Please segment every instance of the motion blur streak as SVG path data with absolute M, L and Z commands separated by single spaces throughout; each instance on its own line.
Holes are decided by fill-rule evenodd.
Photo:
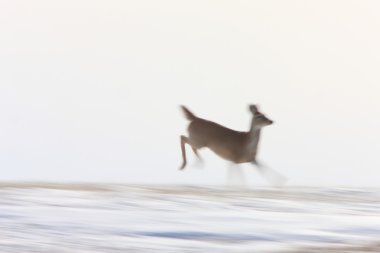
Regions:
M 98 252 L 219 252 L 303 252 L 380 252 L 380 189 L 316 188 L 288 188 L 279 190 L 268 188 L 244 189 L 213 187 L 84 184 L 23 184 L 1 183 L 0 188 L 0 252 L 14 253 L 27 252 L 77 252 L 81 253 Z

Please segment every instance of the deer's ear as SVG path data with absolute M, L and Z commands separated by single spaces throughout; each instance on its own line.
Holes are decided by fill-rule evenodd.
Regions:
M 257 112 L 258 110 L 258 106 L 256 105 L 251 104 L 253 105 L 249 105 L 249 109 L 253 114 Z

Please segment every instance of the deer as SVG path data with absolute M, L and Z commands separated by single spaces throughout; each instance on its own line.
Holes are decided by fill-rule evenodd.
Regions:
M 249 130 L 247 131 L 237 131 L 226 127 L 219 124 L 199 117 L 192 113 L 189 109 L 182 105 L 181 108 L 186 118 L 189 122 L 188 129 L 188 137 L 183 135 L 180 136 L 180 142 L 183 162 L 179 169 L 182 170 L 186 167 L 187 162 L 185 144 L 188 144 L 192 149 L 195 155 L 201 160 L 198 150 L 203 148 L 207 148 L 214 152 L 216 155 L 235 164 L 250 163 L 256 166 L 262 174 L 270 176 L 271 181 L 276 180 L 275 184 L 282 184 L 285 179 L 283 176 L 265 166 L 256 159 L 261 132 L 262 128 L 273 124 L 273 121 L 260 112 L 257 105 L 249 105 L 249 110 L 252 114 L 252 118 Z

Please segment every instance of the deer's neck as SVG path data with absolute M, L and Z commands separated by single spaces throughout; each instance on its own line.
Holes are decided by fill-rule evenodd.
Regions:
M 251 153 L 256 153 L 257 151 L 258 144 L 260 139 L 261 129 L 257 129 L 255 126 L 255 120 L 253 116 L 250 128 L 250 130 L 248 133 L 249 137 L 248 140 L 247 151 Z
M 260 138 L 261 130 L 259 129 L 257 129 L 249 132 L 248 145 L 248 149 L 251 151 L 256 151 L 257 149 Z
M 260 135 L 260 128 L 259 130 L 256 126 L 255 118 L 253 115 L 251 122 L 249 132 L 250 135 L 252 136 L 256 135 Z

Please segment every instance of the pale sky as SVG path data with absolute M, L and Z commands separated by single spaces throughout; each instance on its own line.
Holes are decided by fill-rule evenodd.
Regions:
M 194 157 L 188 148 L 189 167 L 184 171 L 178 171 L 181 161 L 179 135 L 186 133 L 187 122 L 177 106 L 184 103 L 197 115 L 217 122 L 237 130 L 247 130 L 251 118 L 246 106 L 255 102 L 276 124 L 264 129 L 258 158 L 289 178 L 289 185 L 380 186 L 380 1 L 303 1 L 243 1 L 197 0 L 193 1 L 165 0 L 112 1 L 78 0 L 55 1 L 47 0 L 2 0 L 0 4 L 0 154 L 1 180 L 66 181 L 140 183 L 211 184 L 224 184 L 228 163 L 206 150 L 200 151 L 206 161 L 202 170 L 192 167 Z M 244 165 L 244 170 L 250 185 L 268 185 L 250 165 Z

